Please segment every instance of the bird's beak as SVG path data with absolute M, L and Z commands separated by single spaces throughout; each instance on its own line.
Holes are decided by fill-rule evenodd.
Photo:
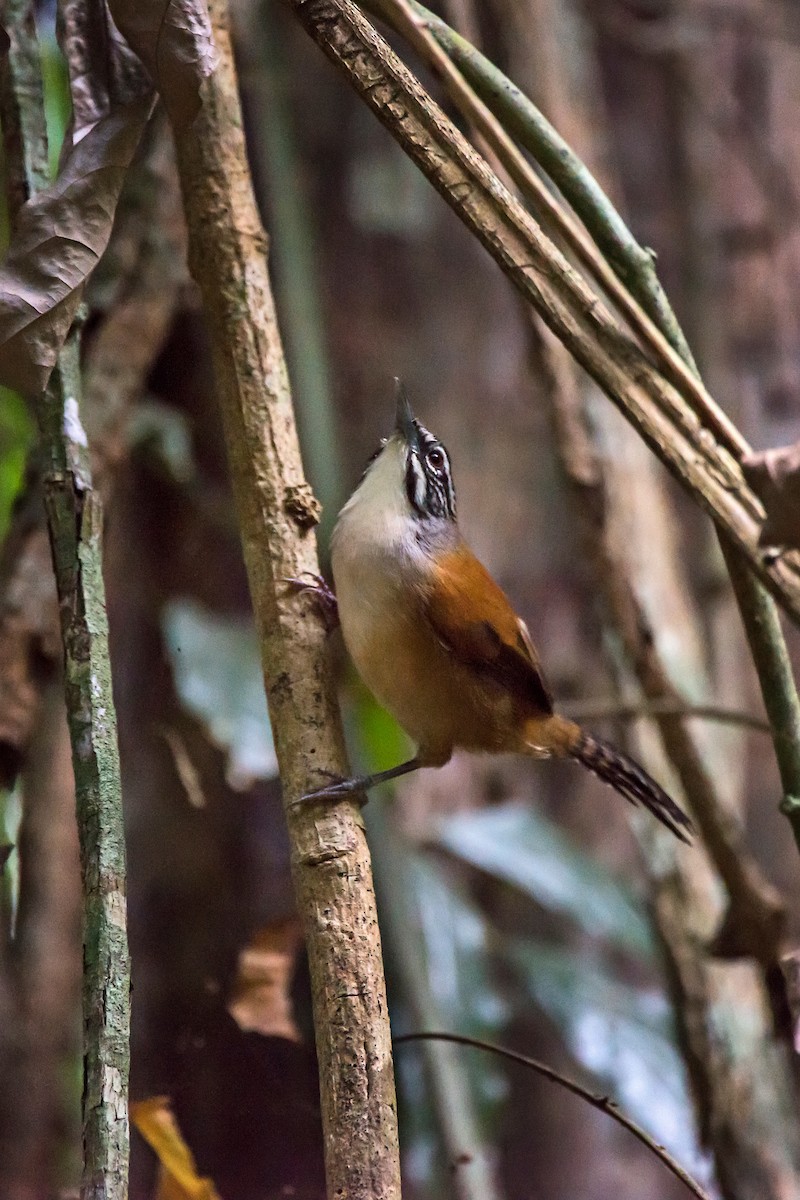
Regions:
M 413 414 L 405 387 L 400 380 L 395 378 L 396 390 L 396 418 L 395 429 L 407 443 L 413 442 L 417 435 L 417 431 Z

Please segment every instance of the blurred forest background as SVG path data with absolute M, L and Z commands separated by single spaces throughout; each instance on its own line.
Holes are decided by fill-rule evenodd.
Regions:
M 126 818 L 133 990 L 132 1099 L 168 1096 L 198 1168 L 226 1200 L 325 1195 L 307 974 L 291 889 L 287 842 L 202 313 L 185 265 L 185 232 L 168 128 L 160 114 L 151 122 L 122 196 L 111 244 L 88 289 L 84 334 L 85 424 L 106 509 L 106 579 Z M 631 720 L 620 710 L 643 705 L 624 634 L 612 623 L 597 568 L 598 510 L 639 602 L 642 644 L 654 644 L 683 700 L 763 716 L 754 673 L 712 530 L 593 385 L 574 378 L 589 420 L 582 486 L 553 416 L 565 363 L 490 260 L 277 0 L 233 0 L 232 13 L 252 170 L 270 241 L 270 258 L 309 478 L 324 507 L 319 546 L 324 562 L 333 518 L 392 419 L 392 375 L 403 378 L 420 418 L 445 441 L 453 460 L 462 530 L 529 623 L 555 694 L 587 723 L 633 749 L 681 795 L 650 720 Z M 462 757 L 372 800 L 364 813 L 374 859 L 394 1032 L 447 1028 L 533 1054 L 613 1096 L 717 1196 L 800 1198 L 800 1136 L 784 1110 L 797 1078 L 779 986 L 751 960 L 708 951 L 724 913 L 721 885 L 700 848 L 685 853 L 598 783 L 569 766 Z M 800 11 L 787 0 L 442 0 L 438 11 L 526 90 L 596 173 L 656 263 L 711 392 L 757 449 L 800 439 Z M 4 392 L 0 408 L 0 818 L 5 859 L 0 904 L 0 1196 L 36 1200 L 74 1188 L 80 1153 L 80 888 L 69 741 L 64 717 L 58 615 L 46 531 L 29 461 L 35 435 L 23 402 Z M 665 1200 L 686 1194 L 649 1152 L 605 1116 L 532 1074 L 471 1049 L 404 1045 L 396 1050 L 405 1189 L 409 1197 Z M 800 932 L 798 853 L 778 805 L 781 793 L 771 742 L 760 729 L 693 719 L 689 724 L 725 804 L 740 814 L 755 865 L 789 903 L 789 946 Z M 363 767 L 393 766 L 404 749 L 401 736 L 365 693 L 339 653 L 350 752 Z M 65 73 L 47 5 L 39 14 L 53 163 L 68 116 Z M 156 1195 L 158 1159 L 134 1133 L 131 1197 Z M 406 56 L 437 97 L 441 90 L 423 66 Z

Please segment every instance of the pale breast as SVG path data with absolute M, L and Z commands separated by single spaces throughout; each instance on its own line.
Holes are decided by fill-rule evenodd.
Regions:
M 439 639 L 425 616 L 422 596 L 427 566 L 410 555 L 377 546 L 337 536 L 333 545 L 332 564 L 343 637 L 357 670 L 367 686 L 417 745 L 433 757 L 445 761 L 455 745 L 478 750 L 496 748 L 499 734 L 495 726 L 499 720 L 501 729 L 511 716 L 497 687 L 479 678 L 455 658 Z
M 350 510 L 339 521 L 332 544 L 332 566 L 342 631 L 348 651 L 362 679 L 383 706 L 387 708 L 417 744 L 441 738 L 443 730 L 432 728 L 425 696 L 425 670 L 440 651 L 432 633 L 421 624 L 418 603 L 419 592 L 430 566 L 426 557 L 400 521 L 390 528 L 385 520 L 378 527 L 373 519 L 361 522 L 361 512 Z
M 403 631 L 407 624 L 408 596 L 414 588 L 417 576 L 411 577 L 411 567 L 393 545 L 338 527 L 332 545 L 332 568 L 338 603 L 340 623 L 347 648 L 362 678 L 384 703 L 388 703 L 383 681 L 391 676 L 390 664 L 393 649 L 403 644 Z
M 508 701 L 496 684 L 482 678 L 440 641 L 425 612 L 439 555 L 451 550 L 459 535 L 452 521 L 426 522 L 424 534 L 409 506 L 404 485 L 402 448 L 391 439 L 341 513 L 331 542 L 332 567 L 344 640 L 362 680 L 431 761 L 445 761 L 455 745 L 476 749 L 497 749 L 509 719 Z

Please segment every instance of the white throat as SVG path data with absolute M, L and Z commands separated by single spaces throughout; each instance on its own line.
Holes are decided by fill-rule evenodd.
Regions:
M 395 553 L 415 540 L 416 517 L 408 500 L 405 483 L 406 448 L 401 438 L 394 434 L 367 471 L 361 482 L 341 511 L 332 537 L 332 552 L 337 557 L 341 551 L 362 553 L 371 551 Z
M 454 521 L 422 517 L 409 502 L 406 484 L 406 445 L 400 433 L 394 434 L 370 466 L 360 484 L 341 511 L 331 541 L 331 561 L 342 633 L 351 656 L 364 681 L 419 742 L 426 730 L 418 730 L 402 698 L 406 692 L 395 651 L 418 629 L 422 616 L 422 598 L 431 583 L 439 551 L 450 547 L 459 537 Z

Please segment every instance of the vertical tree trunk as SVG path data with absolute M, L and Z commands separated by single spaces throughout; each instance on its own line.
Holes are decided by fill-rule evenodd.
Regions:
M 296 799 L 320 781 L 320 771 L 346 772 L 340 724 L 332 691 L 324 624 L 312 601 L 297 596 L 284 580 L 318 570 L 313 531 L 320 509 L 304 479 L 287 376 L 266 265 L 267 242 L 254 203 L 246 157 L 236 80 L 227 29 L 225 0 L 213 0 L 210 9 L 220 64 L 202 87 L 202 109 L 190 128 L 176 131 L 179 169 L 189 229 L 190 266 L 203 294 L 251 593 L 261 645 L 266 687 L 291 836 L 294 880 L 309 953 L 320 1072 L 328 1194 L 355 1200 L 399 1197 L 400 1188 L 395 1096 L 390 1034 L 370 860 L 356 803 L 295 805 Z

